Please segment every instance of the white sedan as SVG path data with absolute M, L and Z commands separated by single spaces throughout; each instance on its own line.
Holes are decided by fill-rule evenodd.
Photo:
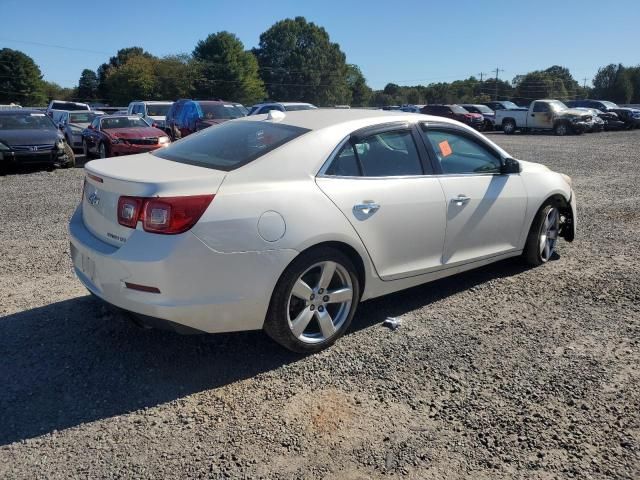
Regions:
M 281 345 L 298 352 L 313 352 L 329 346 L 346 331 L 360 302 L 511 257 L 521 256 L 532 266 L 550 261 L 560 236 L 573 241 L 576 225 L 575 197 L 569 177 L 535 163 L 516 160 L 484 136 L 456 121 L 424 115 L 351 109 L 278 112 L 242 118 L 203 131 L 152 153 L 88 162 L 82 200 L 70 222 L 71 253 L 77 276 L 90 291 L 108 303 L 130 312 L 147 324 L 215 333 L 262 328 Z

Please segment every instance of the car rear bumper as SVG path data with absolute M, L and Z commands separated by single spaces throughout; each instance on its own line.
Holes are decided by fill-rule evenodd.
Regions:
M 76 275 L 88 290 L 108 303 L 124 310 L 153 319 L 163 320 L 197 330 L 211 333 L 258 329 L 262 328 L 274 286 L 283 270 L 298 253 L 292 250 L 278 250 L 258 252 L 222 253 L 212 250 L 190 232 L 178 235 L 164 235 L 152 234 L 139 230 L 135 231 L 121 247 L 112 246 L 95 237 L 84 225 L 80 205 L 69 223 L 71 255 Z M 131 289 L 131 284 L 157 288 L 160 293 L 155 293 Z

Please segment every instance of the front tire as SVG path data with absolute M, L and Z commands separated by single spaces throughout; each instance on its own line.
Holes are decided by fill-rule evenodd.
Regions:
M 64 146 L 66 157 L 67 155 L 67 162 L 66 162 L 61 166 L 64 168 L 72 168 L 76 166 L 75 154 L 71 146 L 67 143 L 66 142 Z
M 565 122 L 560 122 L 555 125 L 554 129 L 554 133 L 558 136 L 564 136 L 568 134 L 569 134 L 570 130 L 569 129 L 569 125 Z
M 105 145 L 104 142 L 101 142 L 100 141 L 98 151 L 99 149 L 99 157 L 102 159 L 107 158 L 108 156 L 107 150 Z
M 265 322 L 264 330 L 272 339 L 289 350 L 299 353 L 313 353 L 329 347 L 343 334 L 350 325 L 360 299 L 360 283 L 355 266 L 348 256 L 334 248 L 323 247 L 303 253 L 292 262 L 282 274 L 274 290 Z
M 523 258 L 530 266 L 538 266 L 549 261 L 554 254 L 559 236 L 560 226 L 560 212 L 557 208 L 550 204 L 545 204 L 538 212 L 535 217 L 529 232 L 523 253 Z
M 508 135 L 513 134 L 515 133 L 516 129 L 516 125 L 514 120 L 508 119 L 503 122 L 502 127 L 504 133 Z

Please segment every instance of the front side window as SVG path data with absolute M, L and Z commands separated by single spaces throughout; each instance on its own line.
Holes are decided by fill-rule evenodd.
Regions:
M 326 172 L 327 175 L 377 177 L 423 175 L 423 169 L 417 149 L 409 130 L 398 130 L 375 134 L 365 138 L 346 144 L 338 154 Z
M 538 113 L 545 113 L 549 112 L 549 105 L 545 103 L 541 102 L 536 102 L 534 105 L 533 112 Z
M 500 173 L 501 167 L 500 158 L 486 147 L 468 137 L 464 134 L 448 130 L 441 130 L 429 128 L 423 125 L 421 129 L 426 141 L 431 144 L 441 168 L 443 174 L 489 174 Z
M 165 148 L 156 151 L 152 154 L 171 161 L 227 171 L 232 170 L 252 161 L 281 146 L 307 132 L 307 129 L 283 124 L 276 124 L 259 121 L 240 121 L 224 123 L 213 128 L 207 128 L 198 133 L 189 136 Z

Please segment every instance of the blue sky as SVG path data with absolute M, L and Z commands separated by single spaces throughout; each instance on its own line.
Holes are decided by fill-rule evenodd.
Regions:
M 300 15 L 326 28 L 332 40 L 339 43 L 349 62 L 360 66 L 372 88 L 381 88 L 388 82 L 411 85 L 454 80 L 501 68 L 501 78 L 512 79 L 515 75 L 557 64 L 568 67 L 580 84 L 586 76 L 588 84 L 599 67 L 609 63 L 639 64 L 640 0 L 525 1 L 515 2 L 481 1 L 419 1 L 283 0 L 261 1 L 249 0 L 129 1 L 113 0 L 102 2 L 76 1 L 0 0 L 0 48 L 7 47 L 24 51 L 38 63 L 46 79 L 67 86 L 75 86 L 83 68 L 96 69 L 120 48 L 139 45 L 156 55 L 191 52 L 197 41 L 214 32 L 225 30 L 235 33 L 248 48 L 257 46 L 260 34 L 278 20 Z M 75 50 L 47 47 L 36 43 L 51 44 L 79 49 Z

